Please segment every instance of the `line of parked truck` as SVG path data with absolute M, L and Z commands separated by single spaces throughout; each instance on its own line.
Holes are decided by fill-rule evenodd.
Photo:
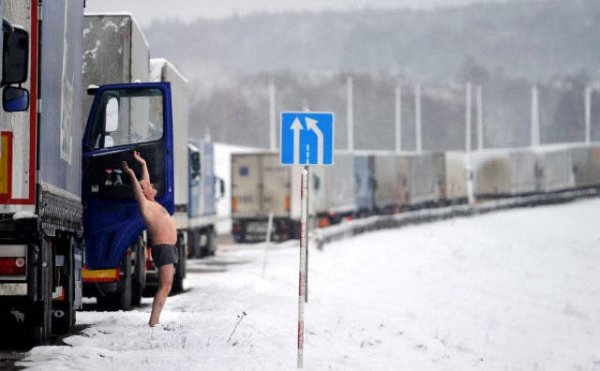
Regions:
M 85 1 L 1 0 L 0 5 L 2 19 L 2 109 L 0 113 L 0 320 L 4 341 L 41 344 L 53 334 L 70 332 L 84 295 L 96 297 L 100 308 L 127 309 L 138 303 L 157 278 L 148 249 L 149 242 L 127 178 L 120 169 L 124 159 L 140 174 L 131 152 L 137 149 L 148 162 L 151 179 L 158 192 L 157 198 L 175 218 L 178 230 L 178 251 L 182 264 L 178 264 L 174 288 L 182 291 L 186 258 L 214 254 L 215 201 L 224 185 L 214 177 L 213 146 L 209 141 L 188 138 L 190 121 L 185 78 L 166 60 L 150 58 L 150 49 L 141 30 L 129 14 L 84 14 Z M 531 194 L 600 187 L 600 145 L 580 145 L 472 152 L 414 153 L 337 153 L 333 168 L 311 168 L 310 197 L 312 220 L 319 227 L 348 218 L 431 206 Z M 232 212 L 234 237 L 240 241 L 264 237 L 269 213 L 273 215 L 275 239 L 297 238 L 300 203 L 299 168 L 280 166 L 277 153 L 242 153 L 232 157 Z
M 338 223 L 342 220 L 378 214 L 388 214 L 409 210 L 465 203 L 474 203 L 484 200 L 566 192 L 600 187 L 600 144 L 573 143 L 566 145 L 551 145 L 535 147 L 504 149 L 489 149 L 470 152 L 462 151 L 400 153 L 388 152 L 336 152 L 333 167 L 311 167 L 309 185 L 309 212 L 314 228 Z M 279 154 L 272 152 L 233 154 L 231 162 L 232 212 L 232 234 L 237 242 L 264 240 L 268 229 L 269 214 L 273 215 L 272 240 L 299 238 L 300 201 L 300 167 L 279 167 Z
M 81 309 L 83 296 L 95 296 L 100 308 L 127 309 L 141 301 L 142 294 L 156 282 L 156 271 L 148 251 L 150 245 L 128 179 L 122 175 L 121 163 L 124 159 L 140 174 L 132 155 L 133 150 L 140 151 L 150 165 L 150 176 L 158 192 L 157 199 L 176 218 L 180 262 L 173 289 L 182 291 L 186 258 L 214 254 L 216 182 L 214 174 L 212 142 L 189 138 L 189 125 L 187 81 L 170 62 L 162 59 L 151 59 L 148 42 L 130 14 L 84 15 L 85 1 L 3 0 L 0 4 L 2 19 L 2 79 L 3 109 L 0 113 L 0 323 L 3 333 L 13 335 L 1 339 L 10 343 L 37 344 L 46 342 L 51 335 L 70 332 L 75 322 L 76 309 Z

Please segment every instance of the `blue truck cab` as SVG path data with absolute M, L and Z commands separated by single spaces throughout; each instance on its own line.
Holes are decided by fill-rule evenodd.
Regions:
M 131 305 L 139 304 L 145 284 L 146 248 L 149 243 L 143 239 L 144 226 L 129 178 L 122 170 L 122 162 L 126 161 L 140 179 L 141 169 L 132 152 L 138 150 L 147 163 L 150 179 L 157 191 L 156 201 L 163 205 L 170 214 L 174 213 L 173 131 L 170 84 L 166 82 L 104 85 L 94 90 L 94 98 L 82 144 L 82 191 L 85 256 L 84 282 L 93 283 L 84 287 L 84 296 L 96 296 L 99 307 L 128 310 Z

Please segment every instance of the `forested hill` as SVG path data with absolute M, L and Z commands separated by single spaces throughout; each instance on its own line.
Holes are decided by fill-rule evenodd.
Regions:
M 346 148 L 346 77 L 351 74 L 354 80 L 355 149 L 394 149 L 394 91 L 397 83 L 402 86 L 402 149 L 415 149 L 416 116 L 413 83 L 422 83 L 423 148 L 429 150 L 464 149 L 465 93 L 467 81 L 482 87 L 484 146 L 489 147 L 524 146 L 530 142 L 530 123 L 533 85 L 539 87 L 539 110 L 542 143 L 558 143 L 582 140 L 584 134 L 583 91 L 588 82 L 600 79 L 600 0 L 520 0 L 512 2 L 494 2 L 468 6 L 416 11 L 405 10 L 278 14 L 237 17 L 217 21 L 201 20 L 191 23 L 154 23 L 146 29 L 153 57 L 169 58 L 191 81 L 193 123 L 190 135 L 201 136 L 209 132 L 214 140 L 245 145 L 268 146 L 269 110 L 268 80 L 273 79 L 277 92 L 276 111 L 305 109 L 331 111 L 336 114 L 336 148 Z M 600 92 L 592 97 L 592 117 L 600 117 Z M 593 125 L 592 138 L 600 141 L 600 125 Z
M 191 80 L 200 79 L 212 83 L 227 80 L 240 73 L 249 74 L 278 71 L 301 72 L 335 72 L 387 73 L 400 77 L 435 81 L 453 79 L 467 65 L 476 64 L 489 71 L 534 81 L 585 71 L 595 77 L 600 69 L 600 0 L 574 0 L 522 1 L 515 2 L 491 3 L 416 11 L 412 10 L 382 11 L 368 10 L 344 13 L 336 12 L 319 13 L 269 14 L 230 18 L 218 21 L 200 20 L 189 24 L 170 22 L 151 24 L 146 30 L 153 56 L 165 57 L 173 61 Z

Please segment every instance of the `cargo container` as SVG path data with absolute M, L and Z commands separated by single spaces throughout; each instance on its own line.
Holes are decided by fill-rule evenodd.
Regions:
M 104 14 L 86 13 L 84 21 L 83 86 L 85 90 L 91 85 L 97 85 L 134 82 L 150 82 L 150 56 L 149 45 L 141 29 L 131 14 L 125 13 Z M 83 112 L 87 114 L 91 108 L 92 96 L 83 93 L 84 98 Z
M 374 154 L 370 159 L 372 162 L 371 168 L 373 169 L 374 187 L 374 202 L 377 212 L 385 214 L 393 213 L 397 211 L 402 201 L 405 185 L 398 182 L 398 170 L 396 154 L 390 153 L 388 154 Z
M 318 168 L 314 168 L 315 170 L 324 169 L 325 185 L 323 191 L 324 199 L 321 201 L 324 202 L 323 207 L 328 211 L 327 224 L 334 224 L 345 218 L 351 217 L 356 213 L 357 207 L 357 188 L 355 171 L 356 167 L 355 163 L 356 159 L 354 155 L 347 153 L 336 153 L 335 158 L 335 163 L 331 166 Z M 322 219 L 319 224 L 321 225 L 325 224 Z
M 438 197 L 438 187 L 436 173 L 436 166 L 434 154 L 425 152 L 421 153 L 410 153 L 400 154 L 396 156 L 396 172 L 398 179 L 398 184 L 400 195 L 398 206 L 402 209 L 415 209 L 433 205 L 437 203 Z
M 535 193 L 537 190 L 537 162 L 536 155 L 531 149 L 495 149 L 476 152 L 472 154 L 472 160 L 474 173 L 475 197 L 481 199 L 489 198 L 510 197 Z
M 43 2 L 35 0 L 4 0 L 0 5 L 3 18 L 3 61 L 2 72 L 3 110 L 0 114 L 1 125 L 0 188 L 0 321 L 3 335 L 1 340 L 9 340 L 11 345 L 22 342 L 36 344 L 46 342 L 51 334 L 68 332 L 75 322 L 75 310 L 81 306 L 82 214 L 80 186 L 81 174 L 81 158 L 79 142 L 82 135 L 81 69 L 82 65 L 83 2 Z
M 448 205 L 468 202 L 467 172 L 466 161 L 467 160 L 465 152 L 453 151 L 434 153 L 434 158 L 436 169 L 437 195 L 437 202 L 441 205 Z
M 362 217 L 372 215 L 375 211 L 375 203 L 374 199 L 375 195 L 375 183 L 373 169 L 373 161 L 371 155 L 361 154 L 355 154 L 354 157 L 355 192 L 356 206 L 356 215 Z
M 175 168 L 175 220 L 183 242 L 187 249 L 187 256 L 198 258 L 214 254 L 216 250 L 216 200 L 223 192 L 216 192 L 224 187 L 223 182 L 215 176 L 214 167 L 214 148 L 210 140 L 203 140 L 189 137 L 189 131 L 191 122 L 189 112 L 189 82 L 176 68 L 173 64 L 163 58 L 153 58 L 150 62 L 152 81 L 170 82 L 173 102 L 174 139 L 173 149 Z M 184 265 L 179 264 L 179 268 L 183 269 Z
M 232 234 L 237 242 L 264 240 L 266 236 L 269 214 L 273 213 L 273 226 L 272 237 L 276 240 L 283 240 L 299 237 L 301 172 L 302 166 L 280 166 L 279 154 L 272 152 L 231 154 Z M 315 224 L 328 212 L 325 201 L 326 195 L 324 183 L 325 171 L 322 167 L 311 167 L 308 184 L 309 188 L 309 213 L 311 221 Z
M 572 159 L 574 179 L 576 188 L 587 188 L 600 187 L 600 145 L 594 144 L 596 145 L 577 145 L 572 147 L 570 151 Z
M 575 178 L 573 172 L 573 164 L 570 149 L 566 146 L 548 146 L 537 148 L 535 151 L 537 158 L 538 184 L 538 191 L 545 193 L 557 192 L 561 191 L 570 190 L 575 188 Z

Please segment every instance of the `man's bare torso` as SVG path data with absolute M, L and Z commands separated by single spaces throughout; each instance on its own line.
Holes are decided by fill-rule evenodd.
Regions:
M 149 201 L 145 203 L 144 211 L 142 209 L 142 215 L 153 245 L 164 244 L 175 245 L 177 241 L 177 233 L 174 221 L 165 208 L 156 201 Z

